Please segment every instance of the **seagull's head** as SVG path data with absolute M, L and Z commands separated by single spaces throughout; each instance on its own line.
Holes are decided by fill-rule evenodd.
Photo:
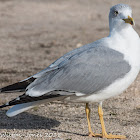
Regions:
M 131 7 L 125 4 L 118 4 L 116 5 L 112 7 L 111 7 L 109 15 L 109 22 L 110 30 L 115 29 L 115 30 L 120 29 L 118 30 L 123 29 L 125 29 L 123 28 L 129 27 L 133 25 L 134 25 L 134 21 L 132 17 L 132 11 Z

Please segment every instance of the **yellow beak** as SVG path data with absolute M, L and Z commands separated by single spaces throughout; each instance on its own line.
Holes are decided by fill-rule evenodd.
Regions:
M 132 17 L 128 16 L 128 18 L 126 19 L 122 19 L 126 22 L 124 23 L 130 23 L 128 24 L 134 25 L 134 21 Z

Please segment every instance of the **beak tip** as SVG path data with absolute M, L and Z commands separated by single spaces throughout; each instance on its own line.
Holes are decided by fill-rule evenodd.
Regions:
M 130 24 L 133 25 L 134 25 L 134 22 L 132 20 Z
M 135 23 L 132 17 L 128 16 L 128 18 L 126 19 L 122 19 L 126 22 L 124 23 L 128 23 L 132 25 L 135 25 Z

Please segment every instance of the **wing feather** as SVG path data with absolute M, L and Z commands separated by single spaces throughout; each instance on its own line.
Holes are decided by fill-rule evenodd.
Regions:
M 37 79 L 27 87 L 27 95 L 32 96 L 40 96 L 47 93 L 48 91 L 59 90 L 64 90 L 77 92 L 87 94 L 95 93 L 103 89 L 111 84 L 116 80 L 120 78 L 122 78 L 129 72 L 131 68 L 129 64 L 124 59 L 124 55 L 114 50 L 104 46 L 98 46 L 96 47 L 91 47 L 86 50 L 79 52 L 74 55 L 73 55 L 67 59 L 67 61 L 63 67 L 50 72 L 50 73 L 45 74 Z

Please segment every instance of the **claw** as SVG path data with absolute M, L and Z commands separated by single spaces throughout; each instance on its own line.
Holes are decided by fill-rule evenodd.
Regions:
M 95 134 L 91 132 L 89 133 L 89 137 L 95 137 Z
M 112 139 L 126 139 L 126 136 L 121 135 L 117 135 L 107 134 L 102 136 L 103 138 Z

